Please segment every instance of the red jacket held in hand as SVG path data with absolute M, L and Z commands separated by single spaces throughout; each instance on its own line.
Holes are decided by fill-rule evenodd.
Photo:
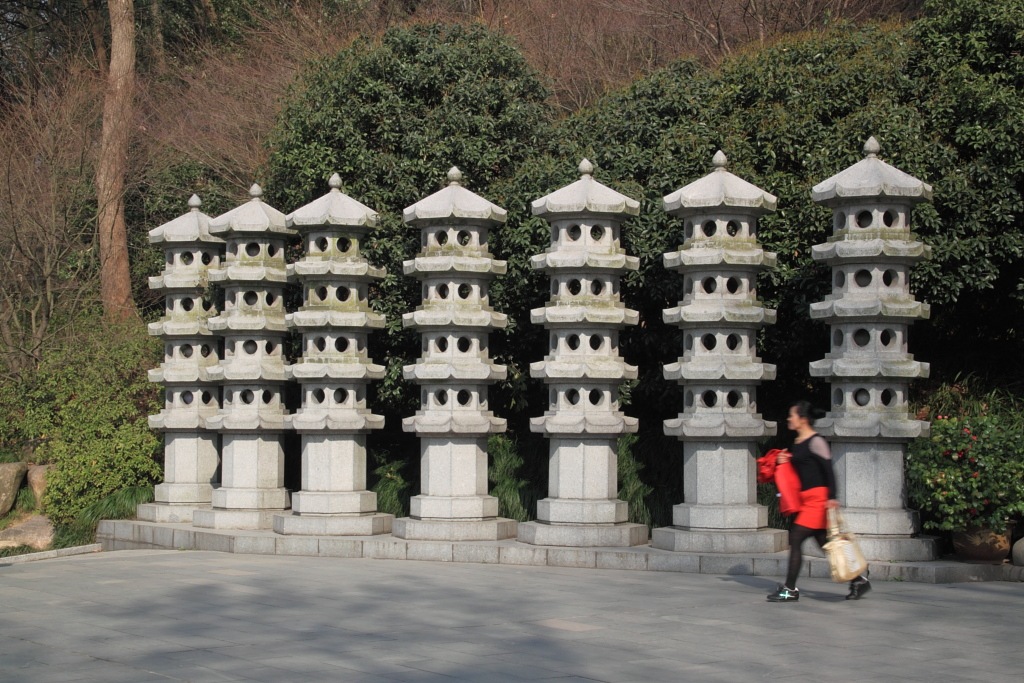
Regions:
M 779 492 L 779 507 L 782 514 L 787 516 L 795 514 L 800 511 L 800 500 L 801 482 L 795 470 L 788 461 L 780 464 L 776 461 L 779 454 L 789 452 L 783 449 L 771 449 L 763 456 L 757 459 L 757 483 L 763 483 L 774 482 Z

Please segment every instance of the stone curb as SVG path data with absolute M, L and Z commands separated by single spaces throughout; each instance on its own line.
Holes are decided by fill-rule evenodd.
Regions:
M 436 541 L 411 541 L 384 535 L 370 537 L 282 536 L 268 530 L 249 531 L 200 529 L 184 524 L 167 524 L 125 520 L 109 520 L 99 522 L 97 539 L 105 550 L 161 549 L 202 550 L 244 554 L 333 557 L 473 563 L 694 573 L 722 575 L 784 576 L 789 553 L 753 554 L 719 554 L 665 551 L 648 546 L 625 548 L 575 548 L 532 546 L 515 540 L 458 542 Z M 991 581 L 1024 581 L 1024 566 L 972 564 L 949 560 L 926 562 L 875 562 L 870 564 L 872 580 L 906 581 L 920 583 L 949 583 Z M 816 578 L 829 578 L 828 562 L 821 557 L 805 556 L 804 575 Z
M 53 550 L 31 553 L 0 558 L 0 566 L 11 564 L 18 564 L 28 562 L 85 554 L 100 552 L 105 549 L 101 543 L 88 544 L 90 545 L 77 546 Z

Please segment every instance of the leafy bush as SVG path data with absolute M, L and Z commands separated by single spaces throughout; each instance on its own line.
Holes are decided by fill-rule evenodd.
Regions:
M 377 478 L 377 482 L 371 488 L 377 495 L 377 507 L 378 511 L 400 517 L 404 517 L 409 509 L 410 485 L 401 474 L 406 462 L 399 460 L 391 460 L 387 451 L 374 451 L 370 453 L 377 464 L 374 474 Z
M 1012 519 L 1024 512 L 1024 423 L 1018 415 L 1002 413 L 967 416 L 938 415 L 933 422 L 930 437 L 919 439 L 912 443 L 906 458 L 906 480 L 911 505 L 922 510 L 924 529 L 951 531 L 982 527 L 1002 532 Z
M 652 516 L 645 498 L 652 493 L 653 488 L 642 481 L 639 474 L 644 466 L 634 458 L 633 449 L 638 440 L 636 434 L 625 434 L 617 440 L 617 473 L 619 486 L 618 498 L 628 503 L 628 521 L 651 526 Z
M 520 521 L 527 521 L 530 517 L 528 499 L 531 493 L 530 482 L 520 477 L 519 471 L 524 462 L 518 451 L 517 443 L 504 434 L 495 434 L 488 439 L 488 454 L 491 460 L 488 470 L 488 475 L 493 487 L 489 493 L 499 499 L 499 516 Z
M 155 458 L 160 453 L 161 441 L 148 427 L 147 416 L 159 411 L 158 388 L 148 382 L 146 368 L 154 366 L 159 357 L 159 344 L 145 335 L 144 328 L 138 324 L 113 327 L 99 324 L 81 330 L 73 343 L 60 352 L 49 354 L 24 392 L 24 410 L 20 430 L 23 437 L 36 442 L 33 460 L 51 463 L 43 507 L 55 524 L 68 524 L 88 505 L 122 488 L 152 484 L 160 478 L 162 468 Z

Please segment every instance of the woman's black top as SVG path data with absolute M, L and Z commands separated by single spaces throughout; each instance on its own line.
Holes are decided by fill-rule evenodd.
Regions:
M 789 449 L 792 455 L 791 463 L 796 471 L 801 482 L 801 491 L 823 486 L 827 487 L 829 499 L 835 499 L 835 477 L 831 459 L 823 457 L 812 451 L 812 442 L 819 439 L 824 443 L 817 444 L 817 451 L 829 453 L 827 442 L 821 435 L 815 434 L 802 442 L 796 443 Z

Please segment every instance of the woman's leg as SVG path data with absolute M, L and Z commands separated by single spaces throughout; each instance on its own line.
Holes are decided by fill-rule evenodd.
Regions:
M 820 546 L 826 541 L 826 530 L 818 529 L 813 529 L 799 525 L 793 524 L 789 533 L 790 552 L 785 588 L 796 589 L 796 580 L 802 566 L 802 544 L 808 538 L 813 536 Z

